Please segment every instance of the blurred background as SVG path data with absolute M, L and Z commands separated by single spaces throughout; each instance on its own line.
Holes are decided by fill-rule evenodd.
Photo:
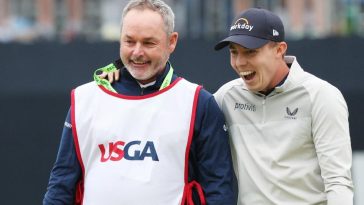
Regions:
M 70 104 L 70 91 L 78 85 L 91 81 L 94 70 L 110 63 L 119 57 L 119 38 L 121 11 L 128 1 L 122 0 L 0 0 L 0 141 L 0 177 L 3 184 L 0 188 L 0 204 L 40 204 L 45 193 L 50 171 L 56 156 L 64 120 Z M 364 176 L 359 173 L 364 173 L 364 146 L 362 117 L 364 113 L 364 84 L 362 78 L 364 74 L 364 61 L 362 56 L 364 48 L 364 0 L 166 0 L 176 14 L 176 30 L 181 35 L 176 50 L 171 57 L 171 61 L 177 73 L 190 80 L 203 85 L 209 92 L 214 92 L 224 83 L 237 77 L 230 67 L 228 49 L 217 52 L 212 47 L 227 33 L 232 19 L 239 11 L 251 7 L 262 7 L 273 11 L 281 17 L 285 25 L 288 48 L 288 55 L 295 55 L 304 69 L 329 82 L 341 90 L 349 106 L 349 117 L 353 151 L 353 172 L 355 187 L 355 205 L 364 204 Z
M 259 7 L 266 8 L 275 12 L 282 18 L 287 29 L 287 38 L 291 40 L 324 38 L 338 36 L 364 36 L 364 0 L 254 0 L 165 0 L 174 9 L 176 16 L 176 29 L 182 38 L 205 39 L 213 39 L 226 33 L 226 29 L 237 12 L 250 7 Z M 0 42 L 5 43 L 17 42 L 28 43 L 43 41 L 59 41 L 67 43 L 76 40 L 84 40 L 88 42 L 111 41 L 118 41 L 119 33 L 119 26 L 122 8 L 128 1 L 126 0 L 10 0 L 0 0 Z

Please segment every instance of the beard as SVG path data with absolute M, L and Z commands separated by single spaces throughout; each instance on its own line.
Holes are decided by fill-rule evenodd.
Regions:
M 164 56 L 160 61 L 155 61 L 149 60 L 142 56 L 143 57 L 132 58 L 126 59 L 122 58 L 123 63 L 125 67 L 132 76 L 134 78 L 138 81 L 143 84 L 151 82 L 155 80 L 159 74 L 163 73 L 166 63 L 168 59 L 169 55 Z

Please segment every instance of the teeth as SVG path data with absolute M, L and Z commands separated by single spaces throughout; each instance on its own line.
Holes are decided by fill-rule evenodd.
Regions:
M 135 64 L 145 64 L 147 62 L 138 62 L 134 61 Z
M 241 77 L 242 76 L 246 76 L 251 74 L 255 71 L 242 71 L 244 72 L 240 72 Z

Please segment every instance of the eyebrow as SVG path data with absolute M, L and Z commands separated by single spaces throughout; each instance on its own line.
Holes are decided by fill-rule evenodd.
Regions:
M 231 44 L 229 44 L 229 49 L 237 49 Z
M 158 40 L 156 38 L 152 37 L 148 37 L 142 40 L 145 41 Z M 126 38 L 131 39 L 135 39 L 133 37 L 129 35 L 125 35 Z
M 157 39 L 153 37 L 149 37 L 143 40 L 147 41 L 156 41 Z

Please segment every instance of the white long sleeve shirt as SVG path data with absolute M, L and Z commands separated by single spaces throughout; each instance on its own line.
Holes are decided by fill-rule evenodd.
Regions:
M 351 174 L 352 154 L 349 130 L 347 105 L 340 91 L 330 84 L 304 71 L 293 56 L 285 57 L 286 64 L 291 64 L 289 75 L 284 83 L 267 96 L 249 91 L 240 78 L 227 83 L 215 93 L 215 97 L 225 116 L 227 125 L 230 135 L 234 165 L 239 185 L 238 205 L 267 205 L 271 204 L 284 205 L 306 205 L 310 204 L 347 205 L 353 205 L 353 186 Z

